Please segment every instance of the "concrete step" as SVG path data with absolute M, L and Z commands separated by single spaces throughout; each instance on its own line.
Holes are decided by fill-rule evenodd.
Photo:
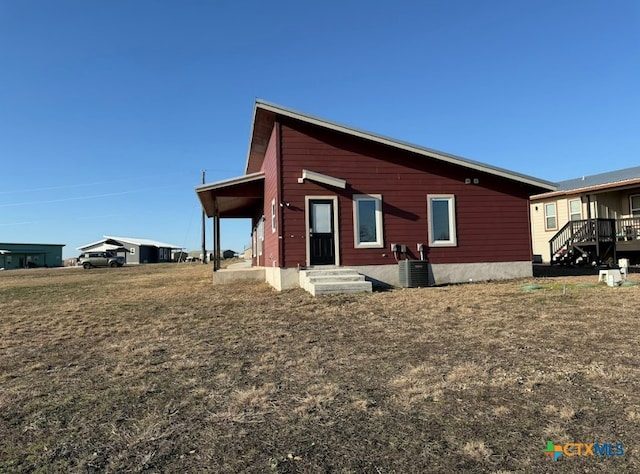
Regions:
M 372 292 L 372 287 L 371 282 L 365 281 L 365 277 L 353 269 L 345 268 L 324 268 L 322 269 L 313 269 L 300 271 L 299 280 L 300 286 L 313 295 L 344 293 Z
M 325 282 L 330 281 L 365 281 L 365 276 L 355 273 L 354 274 L 336 275 L 319 275 L 315 276 L 307 277 L 307 281 L 315 283 Z
M 334 294 L 359 293 L 372 292 L 372 286 L 371 282 L 365 281 L 358 281 L 356 282 L 328 282 L 312 284 L 310 289 L 308 291 L 315 296 L 319 295 Z

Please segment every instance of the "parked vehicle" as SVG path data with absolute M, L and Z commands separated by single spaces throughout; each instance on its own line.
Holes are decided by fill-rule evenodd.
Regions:
M 120 267 L 124 265 L 125 261 L 124 257 L 115 255 L 111 252 L 87 252 L 80 255 L 78 263 L 80 265 L 85 269 L 89 269 L 93 267 Z

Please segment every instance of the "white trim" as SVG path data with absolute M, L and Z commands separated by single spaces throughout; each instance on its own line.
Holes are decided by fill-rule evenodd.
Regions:
M 338 197 L 336 196 L 308 195 L 310 196 L 305 196 L 305 226 L 306 256 L 306 267 L 311 266 L 310 259 L 310 239 L 309 216 L 309 204 L 310 200 L 333 200 L 334 236 L 334 245 L 335 265 L 340 266 L 339 241 L 340 243 L 339 220 Z
M 302 182 L 305 180 L 309 180 L 317 182 L 342 189 L 346 189 L 346 180 L 326 175 L 309 170 L 303 169 L 301 178 Z
M 427 194 L 427 209 L 428 231 L 428 241 L 430 247 L 453 247 L 457 246 L 457 230 L 455 206 L 455 194 Z M 441 201 L 445 200 L 448 202 L 449 236 L 449 240 L 435 240 L 434 237 L 431 203 L 435 200 Z
M 578 202 L 579 206 L 579 218 L 576 220 L 581 220 L 582 218 L 583 213 L 582 208 L 582 201 L 580 197 L 576 198 L 567 200 L 568 212 L 570 222 L 572 220 L 571 216 L 576 213 L 572 213 L 571 204 L 573 202 Z
M 257 258 L 257 226 L 255 226 L 252 231 L 252 258 Z
M 277 208 L 275 198 L 273 198 L 271 204 L 271 226 L 272 234 L 276 232 L 277 228 Z
M 545 231 L 553 231 L 558 229 L 557 203 L 555 202 L 548 202 L 543 204 L 544 218 L 544 223 Z M 553 206 L 554 210 L 554 214 L 551 216 L 547 214 L 547 206 Z M 548 218 L 553 217 L 555 220 L 555 227 L 548 226 Z
M 257 226 L 257 242 L 258 246 L 257 253 L 258 258 L 262 256 L 263 255 L 264 245 L 264 222 L 265 220 L 263 215 L 259 220 Z
M 250 183 L 250 182 L 259 181 L 265 178 L 265 172 L 257 172 L 253 173 L 220 181 L 207 184 L 200 185 L 195 188 L 196 193 L 200 193 L 204 192 L 228 187 L 236 185 Z
M 640 194 L 634 194 L 629 196 L 629 213 L 631 217 L 634 217 L 634 210 L 639 211 L 640 211 L 640 208 L 633 208 L 633 198 L 637 198 L 640 197 Z
M 354 237 L 354 248 L 384 248 L 384 237 L 382 211 L 382 194 L 355 194 L 352 196 L 353 204 L 353 215 Z M 361 201 L 375 201 L 375 207 L 376 240 L 372 242 L 360 242 L 359 221 L 359 212 L 358 203 Z

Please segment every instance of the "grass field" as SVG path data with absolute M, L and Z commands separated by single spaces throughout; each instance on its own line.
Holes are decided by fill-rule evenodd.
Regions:
M 290 473 L 532 472 L 640 472 L 640 350 L 640 287 L 587 286 L 596 277 L 569 277 L 390 291 L 363 295 L 313 297 L 300 290 L 277 293 L 265 284 L 210 285 L 210 266 L 186 264 L 137 266 L 85 271 L 81 269 L 18 270 L 0 273 L 0 472 L 257 472 Z M 625 443 L 623 456 L 563 456 L 555 462 L 542 453 L 549 439 L 555 443 Z M 522 291 L 527 283 L 543 286 L 538 291 Z

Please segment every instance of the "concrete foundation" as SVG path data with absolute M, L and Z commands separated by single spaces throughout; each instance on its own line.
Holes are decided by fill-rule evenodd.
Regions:
M 299 279 L 298 270 L 295 268 L 288 268 L 268 267 L 264 269 L 265 271 L 265 278 L 267 282 L 279 291 L 299 287 Z
M 430 266 L 432 277 L 435 285 L 453 283 L 459 283 L 473 281 L 502 280 L 530 277 L 534 276 L 532 262 L 501 262 L 479 263 L 441 264 L 435 264 Z
M 213 272 L 213 285 L 234 283 L 240 281 L 265 281 L 265 269 L 262 267 L 253 267 L 249 268 L 226 269 Z
M 429 285 L 438 285 L 476 281 L 499 280 L 532 277 L 533 268 L 531 262 L 492 262 L 488 263 L 468 263 L 446 264 L 429 264 Z M 367 277 L 372 282 L 374 287 L 400 287 L 398 264 L 392 265 L 358 266 L 351 267 Z
M 472 281 L 503 280 L 529 277 L 533 276 L 532 262 L 491 262 L 483 263 L 429 264 L 429 281 L 431 285 L 439 285 Z M 265 281 L 279 291 L 300 287 L 298 270 L 294 268 L 260 267 L 254 267 L 243 269 L 229 269 L 213 272 L 213 284 L 223 284 L 238 281 Z M 400 286 L 398 264 L 384 265 L 354 266 L 347 267 L 365 276 L 367 280 L 371 282 L 374 288 L 391 288 Z

